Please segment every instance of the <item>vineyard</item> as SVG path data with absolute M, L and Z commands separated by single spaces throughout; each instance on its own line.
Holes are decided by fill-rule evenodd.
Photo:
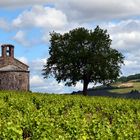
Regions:
M 3 91 L 5 92 L 0 92 L 0 140 L 63 140 L 102 140 L 109 140 L 107 139 L 115 140 L 140 140 L 140 99 L 123 99 L 119 98 L 99 97 L 85 97 L 78 95 L 55 95 L 31 93 L 23 93 L 9 92 Z

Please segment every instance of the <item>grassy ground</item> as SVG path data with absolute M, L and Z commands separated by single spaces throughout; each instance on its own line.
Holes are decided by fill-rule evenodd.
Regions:
M 140 98 L 140 93 L 136 92 L 131 93 L 133 92 L 130 91 L 135 91 L 135 90 L 140 92 L 140 82 L 128 81 L 130 82 L 124 83 L 117 83 L 113 84 L 111 89 L 109 88 L 110 89 L 99 88 L 91 90 L 88 91 L 88 95 L 91 96 L 102 96 L 117 97 L 132 98 Z M 82 94 L 82 92 L 81 92 L 77 94 Z
M 140 82 L 130 82 L 132 81 L 128 82 L 128 83 L 132 83 L 133 87 L 123 87 L 125 88 L 121 87 L 123 88 L 113 89 L 109 90 L 109 92 L 114 93 L 122 94 L 126 94 L 132 91 L 133 90 L 135 90 L 140 91 Z M 120 84 L 116 85 L 119 86 L 119 85 Z

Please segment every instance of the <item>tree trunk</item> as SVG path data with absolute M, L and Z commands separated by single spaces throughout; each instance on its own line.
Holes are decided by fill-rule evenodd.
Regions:
M 87 96 L 87 91 L 89 82 L 86 80 L 84 80 L 83 87 L 83 95 L 86 96 Z

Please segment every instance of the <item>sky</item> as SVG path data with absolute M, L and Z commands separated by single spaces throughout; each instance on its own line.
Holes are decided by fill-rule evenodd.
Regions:
M 15 47 L 15 57 L 26 64 L 30 66 L 30 89 L 35 92 L 58 93 L 70 93 L 73 91 L 82 90 L 82 83 L 78 82 L 76 86 L 66 87 L 64 83 L 58 83 L 54 78 L 44 79 L 42 73 L 43 66 L 46 62 L 46 60 L 49 56 L 49 40 L 50 38 L 49 33 L 54 31 L 60 33 L 64 33 L 75 28 L 82 27 L 92 30 L 98 25 L 103 29 L 107 29 L 109 35 L 112 40 L 112 44 L 111 47 L 118 50 L 125 56 L 124 65 L 121 70 L 122 71 L 122 75 L 126 76 L 132 74 L 140 73 L 140 7 L 140 0 L 78 0 L 0 0 L 0 44 L 13 44 Z M 92 87 L 95 85 L 91 83 L 88 87 Z

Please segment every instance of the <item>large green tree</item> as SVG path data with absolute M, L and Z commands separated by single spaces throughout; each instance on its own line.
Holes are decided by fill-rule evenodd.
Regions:
M 68 86 L 75 85 L 78 81 L 82 81 L 83 83 L 83 94 L 87 96 L 87 92 L 88 84 L 92 81 L 95 85 L 98 81 L 98 83 L 102 83 L 107 84 L 111 82 L 116 79 L 119 75 L 121 66 L 123 64 L 123 60 L 124 58 L 122 54 L 115 49 L 111 49 L 111 40 L 109 35 L 106 30 L 101 29 L 98 25 L 94 30 L 95 31 L 84 29 L 86 28 L 77 28 L 72 30 L 67 33 L 62 34 L 54 32 L 53 32 L 49 35 L 51 35 L 49 53 L 50 57 L 47 59 L 47 63 L 44 66 L 43 72 L 44 78 L 48 78 L 50 74 L 54 76 L 58 82 L 64 81 Z

